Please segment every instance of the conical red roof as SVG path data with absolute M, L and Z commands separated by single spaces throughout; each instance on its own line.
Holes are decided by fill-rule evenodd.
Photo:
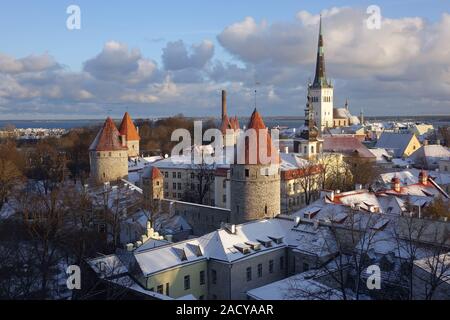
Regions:
M 126 112 L 121 123 L 119 130 L 121 135 L 125 135 L 127 139 L 127 141 L 139 141 L 140 137 L 134 124 L 128 112 Z
M 220 131 L 221 129 L 222 134 L 226 134 L 226 130 L 231 129 L 232 129 L 232 126 L 230 121 L 227 115 L 224 115 L 223 119 L 222 117 L 222 122 L 220 126 Z
M 143 176 L 145 178 L 152 178 L 150 179 L 162 178 L 163 176 L 161 172 L 157 167 L 151 166 L 145 169 Z
M 127 150 L 127 147 L 122 145 L 120 138 L 120 134 L 117 128 L 112 119 L 108 117 L 105 122 L 102 128 L 98 133 L 96 137 L 92 143 L 89 149 L 91 151 L 114 151 Z
M 255 152 L 257 152 L 256 158 L 257 160 L 257 164 L 262 164 L 260 157 L 260 153 L 265 154 L 270 158 L 274 152 L 275 159 L 271 164 L 278 164 L 280 161 L 279 156 L 279 152 L 274 148 L 269 130 L 267 129 L 261 116 L 256 108 L 252 114 L 246 130 L 254 129 L 256 132 L 257 141 L 256 148 Z M 245 142 L 245 158 L 246 164 L 252 164 L 251 161 L 255 157 L 250 157 L 249 153 L 251 149 L 250 146 L 250 142 L 249 140 Z M 266 145 L 260 145 L 260 140 L 264 141 L 266 138 Z M 261 134 L 263 136 L 260 138 Z
M 231 122 L 231 125 L 234 130 L 239 130 L 240 128 L 239 120 L 238 119 L 236 115 L 234 118 L 232 118 L 230 122 Z

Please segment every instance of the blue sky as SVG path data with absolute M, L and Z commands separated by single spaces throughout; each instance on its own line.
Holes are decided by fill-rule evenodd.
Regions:
M 132 47 L 139 47 L 146 55 L 158 60 L 165 42 L 182 39 L 188 42 L 197 42 L 207 38 L 214 41 L 216 37 L 226 26 L 247 16 L 272 21 L 291 20 L 297 11 L 307 10 L 313 13 L 318 13 L 325 8 L 336 6 L 366 7 L 374 3 L 381 7 L 383 16 L 394 18 L 409 16 L 419 16 L 431 20 L 437 20 L 444 11 L 450 9 L 450 0 L 387 0 L 369 1 L 359 0 L 347 1 L 331 0 L 313 1 L 289 0 L 197 0 L 183 1 L 179 0 L 151 1 L 145 0 L 117 1 L 93 0 L 63 1 L 48 0 L 32 1 L 16 0 L 3 3 L 0 13 L 0 38 L 2 42 L 1 50 L 6 53 L 20 57 L 35 53 L 49 52 L 60 62 L 69 66 L 75 70 L 80 69 L 82 62 L 98 53 L 106 41 L 113 40 L 126 42 Z M 65 26 L 66 8 L 72 4 L 79 5 L 82 11 L 82 30 L 74 32 L 68 31 Z M 218 55 L 229 58 L 225 51 L 221 50 Z
M 301 114 L 298 107 L 292 107 L 293 103 L 301 105 L 300 94 L 289 101 L 289 90 L 281 84 L 273 85 L 280 77 L 272 70 L 280 65 L 287 68 L 299 68 L 304 75 L 298 78 L 292 77 L 288 79 L 301 82 L 312 76 L 311 59 L 315 54 L 312 40 L 316 34 L 303 38 L 311 55 L 290 63 L 276 60 L 281 56 L 277 53 L 262 61 L 245 52 L 245 42 L 239 43 L 244 48 L 239 48 L 224 31 L 229 27 L 242 22 L 250 16 L 257 26 L 264 21 L 270 26 L 263 33 L 253 35 L 269 42 L 277 31 L 282 40 L 284 29 L 289 30 L 298 23 L 296 16 L 302 11 L 315 16 L 323 10 L 348 7 L 362 15 L 367 6 L 373 4 L 380 6 L 383 17 L 400 21 L 406 17 L 419 17 L 431 31 L 441 23 L 443 14 L 449 12 L 450 0 L 438 0 L 318 1 L 283 0 L 245 1 L 232 0 L 150 1 L 52 1 L 48 0 L 34 1 L 15 0 L 2 3 L 0 14 L 0 54 L 16 59 L 47 54 L 66 72 L 86 74 L 84 64 L 104 51 L 106 43 L 113 41 L 126 45 L 122 49 L 131 51 L 136 48 L 144 60 L 153 61 L 160 72 L 158 80 L 153 79 L 152 85 L 163 87 L 168 72 L 180 78 L 178 89 L 189 84 L 187 79 L 201 76 L 207 78 L 206 82 L 214 90 L 223 85 L 235 88 L 233 77 L 211 81 L 211 68 L 216 62 L 233 65 L 240 72 L 254 72 L 253 78 L 267 75 L 265 92 L 269 95 L 273 91 L 279 95 L 272 104 L 267 103 L 267 114 L 278 115 L 281 106 L 284 113 L 290 115 Z M 100 110 L 100 93 L 89 92 L 81 105 L 79 100 L 73 101 L 62 93 L 57 93 L 58 99 L 49 100 L 38 93 L 24 99 L 25 94 L 2 93 L 0 86 L 0 110 L 10 117 L 31 117 L 34 112 L 54 115 L 55 110 L 61 110 L 57 117 L 93 116 L 88 108 Z M 346 96 L 355 97 L 354 101 L 361 104 L 354 111 L 364 108 L 375 115 L 373 105 L 388 104 L 385 109 L 378 112 L 392 112 L 393 103 L 403 105 L 401 94 L 387 101 L 378 90 L 388 83 L 420 73 L 405 66 L 402 76 L 375 72 L 369 73 L 375 82 L 368 82 L 365 88 L 374 86 L 374 96 L 365 96 L 360 92 L 351 92 L 359 87 L 347 85 L 356 77 L 341 71 L 345 66 L 341 61 L 325 55 L 330 61 L 329 76 L 336 80 L 336 103 L 340 105 Z M 182 75 L 180 70 L 169 70 L 162 58 L 162 52 L 169 44 L 181 40 L 191 55 L 194 46 L 208 40 L 213 44 L 213 54 L 203 67 L 209 70 L 188 66 Z M 82 29 L 78 31 L 66 30 L 66 9 L 71 3 L 81 6 Z M 173 99 L 165 100 L 156 94 L 149 81 L 143 94 L 147 98 L 155 93 L 155 99 L 145 99 L 141 97 L 139 101 L 157 101 L 151 115 L 164 115 L 169 103 L 178 103 Z M 182 108 L 183 113 L 197 115 L 214 114 L 213 110 L 192 106 L 203 102 L 196 101 L 215 95 L 199 95 Z M 442 115 L 447 109 L 438 104 L 450 105 L 446 87 L 439 90 L 443 97 L 422 103 L 435 106 L 429 112 Z M 327 53 L 334 53 L 331 32 L 339 29 L 339 13 L 330 18 L 329 26 L 324 20 L 326 45 L 333 47 Z M 250 90 L 249 80 L 243 80 L 242 75 L 237 82 L 242 90 L 236 89 L 236 103 L 248 104 L 250 100 L 246 92 Z M 8 79 L 12 79 L 26 91 L 31 80 L 15 74 L 8 74 Z M 62 76 L 62 72 L 39 70 L 39 77 L 56 77 L 47 81 L 54 82 Z M 140 115 L 145 113 L 135 98 L 131 107 Z M 14 115 L 14 106 L 23 106 L 23 112 Z M 299 31 L 315 32 L 316 28 L 307 26 Z M 125 88 L 127 92 L 137 93 L 137 86 Z M 79 106 L 76 112 L 70 112 L 70 104 Z M 235 113 L 246 113 L 245 107 L 238 107 Z M 94 83 L 104 91 L 107 83 Z M 417 103 L 415 113 L 424 113 Z M 418 30 L 417 39 L 423 38 L 422 30 Z M 42 90 L 33 81 L 33 90 Z M 64 91 L 52 86 L 49 90 Z M 227 67 L 227 72 L 231 73 L 234 69 Z M 342 95 L 337 91 L 340 86 Z M 298 83 L 299 88 L 305 83 Z M 283 74 L 291 72 L 286 69 Z

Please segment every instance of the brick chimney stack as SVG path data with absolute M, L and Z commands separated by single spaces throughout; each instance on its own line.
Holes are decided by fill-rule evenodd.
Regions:
M 393 177 L 391 181 L 391 186 L 392 190 L 396 191 L 394 192 L 399 192 L 401 191 L 400 184 L 400 179 L 396 177 Z
M 428 175 L 426 171 L 422 170 L 419 174 L 419 183 L 423 185 L 427 185 L 428 181 Z
M 226 91 L 224 90 L 222 90 L 222 120 L 227 114 L 227 104 Z

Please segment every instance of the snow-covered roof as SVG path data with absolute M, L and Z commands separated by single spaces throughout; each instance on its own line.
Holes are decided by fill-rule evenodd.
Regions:
M 405 150 L 411 141 L 414 137 L 414 133 L 403 133 L 383 132 L 380 137 L 376 144 L 376 148 L 382 148 L 389 149 L 393 150 L 395 157 L 399 158 L 403 156 Z
M 427 168 L 436 168 L 439 164 L 439 160 L 444 159 L 450 158 L 450 153 L 449 149 L 443 146 L 439 145 L 425 145 L 420 148 L 411 155 L 408 159 L 414 163 L 418 165 L 424 164 Z
M 390 161 L 392 157 L 386 149 L 382 148 L 374 148 L 369 150 L 376 158 L 376 162 L 381 164 L 385 164 L 390 163 Z
M 314 277 L 316 270 L 312 270 L 307 272 L 298 274 L 279 281 L 274 282 L 264 286 L 247 291 L 247 295 L 252 298 L 258 300 L 342 300 L 343 296 L 341 292 L 315 280 L 318 277 Z
M 414 265 L 428 272 L 435 274 L 442 281 L 450 284 L 450 252 L 437 256 L 427 257 L 414 261 Z
M 282 171 L 291 170 L 293 170 L 307 167 L 310 163 L 309 161 L 302 158 L 301 154 L 293 153 L 280 153 L 281 162 L 280 167 Z

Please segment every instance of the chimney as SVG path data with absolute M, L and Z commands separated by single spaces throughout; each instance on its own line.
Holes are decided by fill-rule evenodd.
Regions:
M 226 91 L 224 90 L 222 90 L 222 120 L 227 114 L 227 104 Z
M 419 174 L 419 183 L 423 185 L 427 185 L 428 181 L 428 175 L 426 171 L 422 170 Z
M 396 192 L 400 192 L 401 190 L 400 186 L 400 182 L 399 178 L 395 177 L 393 177 L 391 181 L 391 186 L 392 190 L 394 190 Z

